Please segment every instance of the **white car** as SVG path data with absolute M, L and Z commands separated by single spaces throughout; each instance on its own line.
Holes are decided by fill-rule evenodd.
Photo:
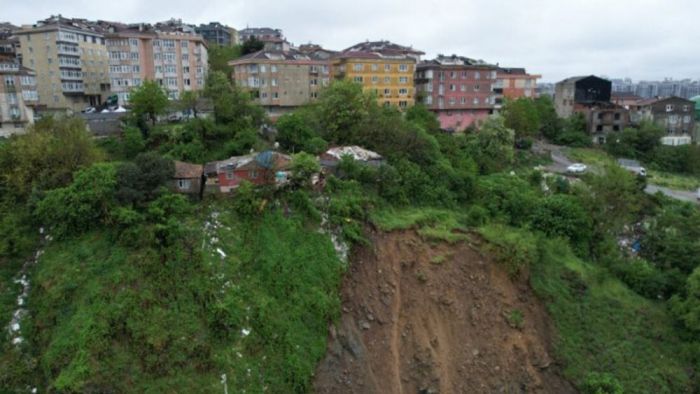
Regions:
M 576 163 L 569 165 L 567 168 L 567 172 L 574 174 L 580 174 L 584 173 L 587 169 L 586 165 L 582 163 Z

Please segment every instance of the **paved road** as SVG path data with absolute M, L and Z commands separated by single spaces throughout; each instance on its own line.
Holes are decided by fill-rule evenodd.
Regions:
M 554 173 L 567 174 L 567 167 L 573 163 L 564 153 L 564 147 L 537 141 L 533 146 L 533 151 L 540 153 L 544 153 L 549 152 L 553 162 L 545 167 L 546 170 Z M 656 194 L 658 191 L 667 196 L 678 200 L 700 204 L 696 191 L 677 190 L 650 184 L 645 189 L 646 194 Z M 589 165 L 589 169 L 594 172 L 600 170 Z
M 646 186 L 645 192 L 649 194 L 656 194 L 658 191 L 667 196 L 678 200 L 690 202 L 700 204 L 700 202 L 697 197 L 697 192 L 670 189 L 665 187 L 650 184 Z

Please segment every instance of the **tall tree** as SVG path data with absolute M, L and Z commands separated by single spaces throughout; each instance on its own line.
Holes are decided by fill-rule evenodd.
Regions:
M 506 101 L 502 112 L 505 126 L 515 131 L 516 138 L 520 138 L 532 136 L 538 133 L 540 128 L 540 120 L 538 111 L 533 100 L 528 98 L 518 98 L 520 99 Z
M 197 105 L 199 97 L 198 92 L 192 91 L 185 91 L 180 95 L 179 102 L 179 106 L 182 111 L 190 111 L 193 115 L 194 118 L 197 118 Z
M 251 37 L 243 43 L 241 51 L 243 56 L 244 55 L 252 53 L 259 51 L 263 49 L 265 44 L 261 41 L 255 37 Z
M 157 120 L 157 116 L 164 113 L 168 104 L 168 97 L 164 88 L 159 85 L 155 80 L 145 80 L 142 85 L 131 90 L 129 101 L 135 114 L 140 117 L 148 117 L 154 126 Z
M 213 43 L 208 49 L 209 72 L 220 71 L 227 75 L 231 75 L 233 69 L 228 64 L 228 62 L 241 56 L 242 52 L 242 46 L 221 46 Z

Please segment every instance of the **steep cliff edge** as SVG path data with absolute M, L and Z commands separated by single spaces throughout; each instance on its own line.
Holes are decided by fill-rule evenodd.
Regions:
M 572 385 L 559 376 L 551 355 L 551 337 L 550 322 L 543 304 L 535 297 L 525 277 L 511 280 L 504 269 L 467 242 L 455 244 L 428 242 L 412 231 L 373 234 L 371 247 L 362 248 L 354 253 L 342 286 L 342 315 L 337 324 L 331 327 L 327 355 L 317 368 L 314 385 L 317 393 L 563 393 L 576 392 Z

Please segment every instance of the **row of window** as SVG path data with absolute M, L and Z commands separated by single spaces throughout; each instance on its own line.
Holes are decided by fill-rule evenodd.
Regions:
M 279 92 L 270 92 L 269 97 L 273 100 L 275 100 L 279 99 Z M 260 98 L 263 99 L 267 99 L 268 97 L 268 93 L 266 92 L 261 92 L 260 94 Z M 310 98 L 318 98 L 318 92 L 310 92 L 309 95 Z M 300 91 L 299 94 L 304 96 L 304 92 Z M 287 92 L 283 92 L 283 95 L 287 96 Z
M 81 41 L 104 45 L 105 43 L 105 39 L 101 37 L 65 31 L 59 31 L 57 38 L 60 41 L 77 42 Z M 49 32 L 44 33 L 44 40 L 49 40 L 51 36 Z M 30 34 L 25 37 L 27 37 L 27 41 L 31 41 L 32 34 Z
M 138 42 L 139 40 L 135 38 L 130 38 L 128 39 L 107 39 L 106 41 L 106 45 L 109 46 L 134 46 L 134 47 L 138 46 Z
M 246 67 L 246 71 L 250 73 L 254 73 L 258 72 L 263 73 L 267 72 L 268 68 L 268 65 L 264 64 L 247 64 Z M 316 73 L 320 72 L 324 74 L 329 74 L 329 65 L 311 65 L 308 70 L 312 73 Z M 277 65 L 271 64 L 273 65 L 269 65 L 269 69 L 271 73 L 277 73 L 278 69 Z
M 62 82 L 62 89 L 65 91 L 73 91 L 77 92 L 82 91 L 84 90 L 84 86 L 82 82 Z
M 111 65 L 109 70 L 111 74 L 140 73 L 140 65 Z
M 454 71 L 447 72 L 443 71 L 439 71 L 439 78 L 442 82 L 446 79 L 446 75 L 450 79 L 468 79 L 470 75 L 477 80 L 482 78 L 482 72 L 478 71 L 470 72 L 465 70 L 460 72 Z M 497 75 L 496 71 L 488 71 L 483 73 L 484 78 L 489 79 L 496 79 Z
M 110 51 L 109 56 L 110 60 L 138 60 L 139 58 L 139 52 L 114 51 Z
M 367 65 L 362 63 L 356 63 L 351 65 L 354 72 L 361 72 L 366 71 Z M 398 71 L 405 72 L 412 71 L 414 66 L 407 64 L 398 64 Z M 372 71 L 377 71 L 381 68 L 379 64 L 371 63 L 369 69 Z M 390 72 L 393 68 L 393 64 L 383 64 L 383 68 L 385 72 Z
M 22 75 L 24 76 L 20 76 L 20 84 L 24 86 L 32 86 L 36 85 L 36 80 L 34 76 L 30 76 Z M 15 76 L 5 76 L 4 78 L 4 82 L 6 86 L 15 86 Z
M 403 84 L 408 84 L 409 82 L 409 77 L 403 76 L 402 76 L 398 78 L 398 83 Z M 353 79 L 354 82 L 363 83 L 364 81 L 364 77 L 362 76 L 354 76 Z M 380 82 L 380 77 L 378 76 L 372 76 L 371 79 L 371 83 L 376 84 Z M 392 82 L 392 78 L 388 76 L 384 76 L 382 81 L 386 84 L 390 84 Z
M 83 75 L 82 71 L 77 70 L 67 69 L 69 70 L 63 69 L 61 70 L 60 71 L 60 75 L 62 79 L 81 79 Z

